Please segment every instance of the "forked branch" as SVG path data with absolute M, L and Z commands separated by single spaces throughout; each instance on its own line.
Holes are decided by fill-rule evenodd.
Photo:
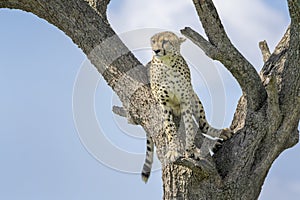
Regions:
M 205 53 L 213 59 L 221 62 L 232 74 L 236 79 L 240 85 L 247 99 L 247 104 L 249 109 L 254 110 L 259 109 L 262 104 L 267 96 L 266 92 L 258 74 L 254 67 L 252 65 L 234 46 L 227 35 L 212 0 L 193 0 L 194 4 L 203 27 L 208 38 L 208 41 L 206 40 L 200 35 L 191 29 L 186 27 L 182 32 L 185 36 L 191 39 L 196 44 L 205 51 Z

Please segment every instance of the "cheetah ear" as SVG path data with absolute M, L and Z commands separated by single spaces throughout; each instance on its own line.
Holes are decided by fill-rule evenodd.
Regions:
M 179 37 L 180 44 L 181 44 L 186 41 L 186 38 L 182 37 Z

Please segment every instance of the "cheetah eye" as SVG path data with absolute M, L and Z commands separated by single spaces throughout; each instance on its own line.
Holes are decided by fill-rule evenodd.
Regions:
M 152 40 L 151 43 L 154 44 L 155 44 L 155 40 Z

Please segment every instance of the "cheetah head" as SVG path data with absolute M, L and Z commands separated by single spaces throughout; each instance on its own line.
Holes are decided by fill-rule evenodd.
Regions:
M 179 37 L 173 33 L 168 31 L 164 31 L 166 32 L 162 32 L 158 33 L 151 37 L 151 44 L 152 50 L 153 50 L 156 57 L 162 57 L 168 55 L 175 55 L 180 53 L 180 46 L 185 40 L 185 38 Z

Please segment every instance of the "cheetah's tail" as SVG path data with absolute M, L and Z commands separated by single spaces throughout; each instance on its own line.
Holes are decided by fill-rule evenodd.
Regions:
M 142 173 L 141 172 L 142 179 L 146 184 L 148 180 L 150 175 L 153 161 L 154 149 L 154 144 L 150 136 L 147 133 L 147 144 L 146 155 L 145 162 L 143 166 Z

